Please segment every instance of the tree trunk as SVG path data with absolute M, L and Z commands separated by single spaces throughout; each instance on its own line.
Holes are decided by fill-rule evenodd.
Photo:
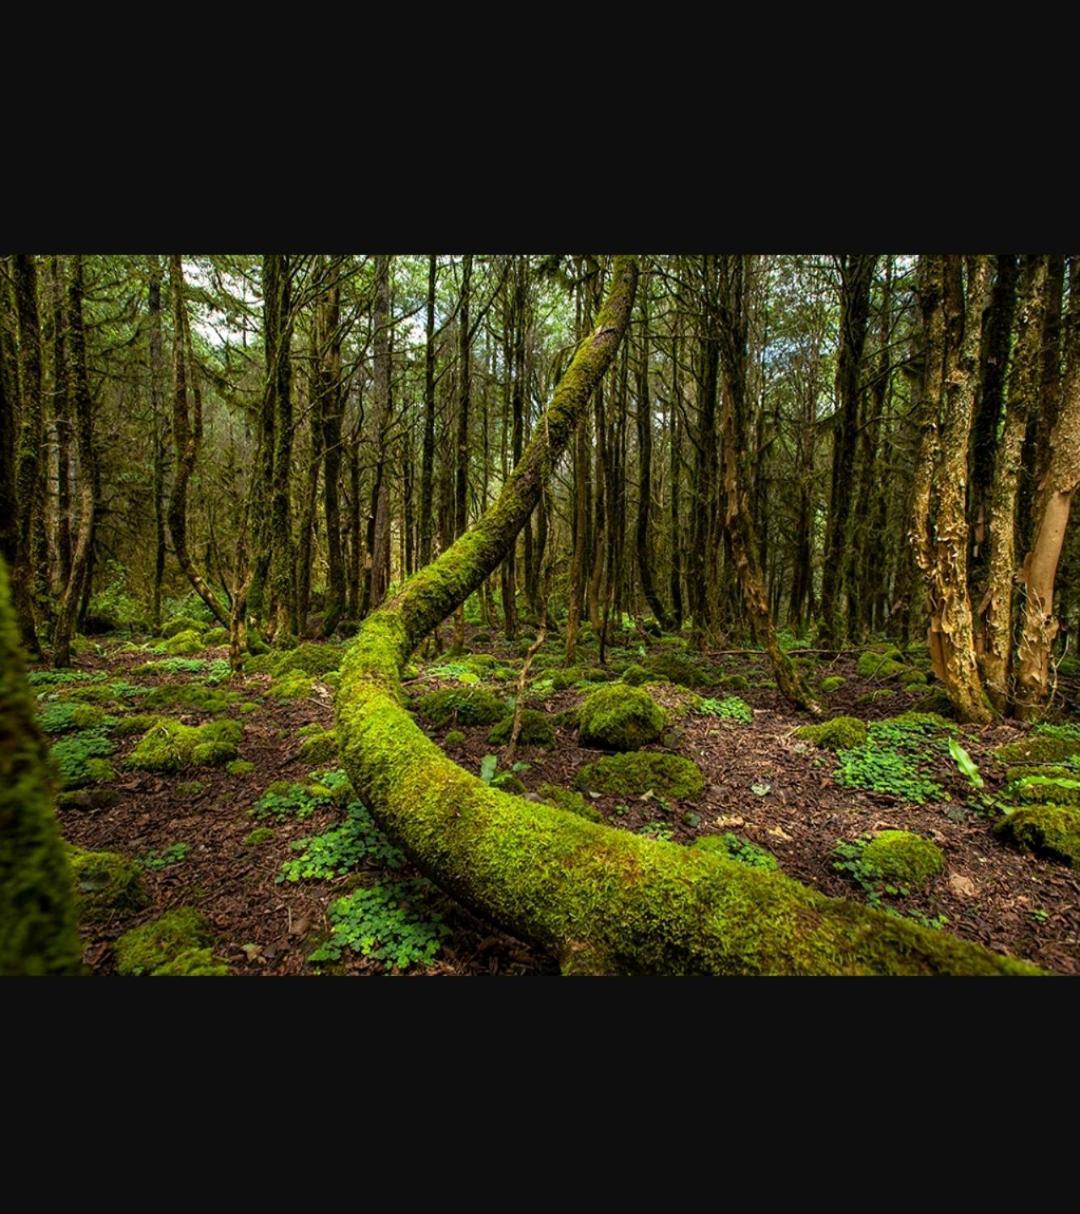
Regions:
M 389 479 L 387 465 L 387 446 L 391 415 L 390 378 L 391 344 L 390 256 L 378 256 L 376 260 L 376 301 L 374 321 L 374 367 L 376 462 L 372 502 L 373 524 L 369 549 L 371 586 L 368 608 L 372 611 L 381 604 L 388 590 L 390 579 L 390 530 Z
M 164 359 L 162 338 L 161 269 L 156 255 L 151 260 L 148 294 L 148 306 L 150 321 L 149 354 L 150 369 L 149 376 L 154 449 L 153 464 L 153 479 L 155 542 L 154 575 L 152 598 L 152 622 L 156 632 L 161 626 L 161 595 L 166 559 L 166 527 L 164 493 L 165 457 L 163 410 Z
M 638 368 L 636 414 L 639 466 L 639 489 L 636 532 L 636 553 L 642 592 L 654 616 L 663 630 L 671 630 L 671 621 L 657 592 L 653 577 L 649 522 L 652 492 L 652 409 L 649 385 L 649 339 L 648 280 L 645 276 L 640 288 L 641 322 L 640 360 Z
M 58 257 L 52 257 L 50 263 L 50 273 L 53 317 L 54 411 L 57 445 L 57 506 L 56 537 L 58 585 L 62 589 L 70 581 L 72 558 L 71 523 L 71 441 L 70 391 L 68 380 L 65 334 L 66 328 L 63 276 Z
M 421 567 L 431 562 L 434 524 L 433 513 L 434 454 L 435 446 L 435 303 L 437 260 L 436 255 L 430 255 L 429 260 L 426 312 L 424 421 L 422 444 L 419 558 Z
M 21 421 L 15 465 L 17 516 L 15 563 L 11 575 L 11 587 L 23 645 L 27 652 L 35 656 L 41 655 L 33 608 L 32 536 L 43 428 L 40 332 L 37 302 L 36 262 L 32 254 L 15 254 L 13 262 L 18 339 L 18 373 L 21 404 Z
M 270 488 L 270 574 L 272 631 L 275 637 L 298 633 L 299 629 L 290 494 L 290 477 L 293 443 L 293 422 L 290 344 L 291 324 L 290 259 L 284 255 L 265 255 L 263 259 L 263 277 L 266 361 L 273 413 L 272 474 Z
M 317 369 L 318 413 L 322 430 L 322 444 L 324 465 L 323 494 L 328 556 L 328 593 L 321 631 L 324 637 L 330 637 L 336 629 L 346 602 L 346 579 L 341 530 L 340 491 L 343 398 L 341 384 L 340 284 L 336 275 L 318 304 L 317 319 L 319 340 Z

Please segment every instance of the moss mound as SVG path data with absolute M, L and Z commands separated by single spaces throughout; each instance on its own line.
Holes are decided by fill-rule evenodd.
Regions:
M 846 684 L 846 679 L 842 676 L 836 675 L 823 678 L 819 685 L 820 691 L 824 694 L 831 694 L 838 690 Z
M 645 665 L 655 679 L 665 679 L 672 683 L 692 689 L 706 685 L 710 680 L 699 664 L 685 654 L 673 648 L 657 654 L 646 661 Z
M 226 975 L 229 967 L 213 959 L 209 945 L 212 939 L 208 924 L 202 915 L 191 907 L 181 907 L 166 913 L 159 918 L 125 933 L 116 942 L 117 971 L 123 975 L 182 976 Z
M 466 736 L 463 731 L 454 729 L 447 732 L 443 740 L 443 745 L 452 748 L 461 746 L 466 740 Z
M 333 730 L 319 730 L 304 738 L 300 748 L 300 757 L 306 761 L 315 764 L 331 762 L 337 757 L 337 743 L 336 736 Z
M 239 698 L 238 693 L 193 682 L 162 684 L 152 689 L 142 703 L 149 709 L 166 709 L 213 714 L 223 713 Z
M 1043 774 L 1025 776 L 1011 782 L 1003 789 L 1002 796 L 1005 801 L 1027 804 L 1037 803 L 1064 806 L 1080 806 L 1080 770 L 1065 777 L 1054 777 Z
M 240 776 L 248 774 L 255 770 L 255 764 L 249 761 L 240 759 L 236 759 L 226 764 L 226 770 L 229 775 L 236 776 Z
M 720 854 L 732 860 L 766 871 L 778 871 L 779 865 L 774 855 L 766 849 L 746 838 L 731 832 L 725 832 L 720 835 L 704 835 L 695 840 L 693 846 L 701 850 Z
M 921 888 L 944 870 L 944 854 L 935 843 L 910 832 L 895 830 L 885 830 L 877 834 L 866 846 L 862 853 L 861 862 L 867 874 L 882 880 Z
M 298 671 L 308 675 L 324 675 L 339 668 L 345 651 L 340 646 L 307 642 L 303 642 L 293 649 L 281 654 L 273 655 L 275 659 L 273 670 L 279 676 Z
M 189 616 L 179 615 L 172 618 L 162 625 L 160 632 L 161 637 L 169 639 L 183 632 L 201 632 L 206 626 L 205 621 L 199 620 Z
M 993 752 L 996 758 L 1006 763 L 1060 763 L 1074 755 L 1080 755 L 1080 741 L 1064 736 L 1056 736 L 1034 732 L 1024 737 L 1017 739 L 998 748 Z
M 202 639 L 204 647 L 215 647 L 227 644 L 229 641 L 229 634 L 228 630 L 222 627 L 215 627 L 209 629 L 203 633 Z
M 594 683 L 607 681 L 610 677 L 608 672 L 599 667 L 573 666 L 554 671 L 551 676 L 553 690 L 560 691 L 568 689 L 582 683 Z
M 605 819 L 599 809 L 579 793 L 550 783 L 542 783 L 536 790 L 538 795 L 546 802 L 589 821 L 601 822 Z
M 795 731 L 795 736 L 811 742 L 815 745 L 835 751 L 852 748 L 864 744 L 867 740 L 867 726 L 862 720 L 849 716 L 839 716 L 821 724 L 802 726 Z
M 746 691 L 750 689 L 750 682 L 746 676 L 739 674 L 724 675 L 720 680 L 720 684 L 725 690 L 732 691 Z
M 463 725 L 494 725 L 506 714 L 506 706 L 503 700 L 489 691 L 475 687 L 443 689 L 421 696 L 417 703 L 418 711 L 436 726 L 441 727 L 452 724 Z
M 254 828 L 244 839 L 245 846 L 258 846 L 273 839 L 274 833 L 272 828 L 263 826 Z
M 857 662 L 857 672 L 861 677 L 888 680 L 903 674 L 910 669 L 904 661 L 901 652 L 893 645 L 881 651 L 867 651 L 861 654 Z
M 666 723 L 663 709 L 644 691 L 621 683 L 601 688 L 589 695 L 579 710 L 579 740 L 582 745 L 616 751 L 631 751 L 658 739 Z
M 531 709 L 524 709 L 522 713 L 521 728 L 519 739 L 520 744 L 550 746 L 554 744 L 555 738 L 554 729 L 549 718 L 542 712 Z M 512 713 L 497 724 L 489 734 L 487 740 L 490 744 L 502 745 L 509 743 L 513 722 Z
M 995 833 L 1021 847 L 1042 855 L 1061 860 L 1073 868 L 1080 864 L 1080 809 L 1074 806 L 1058 806 L 1042 804 L 1034 804 L 1017 809 L 995 826 Z
M 648 670 L 640 664 L 632 663 L 623 670 L 621 676 L 621 681 L 631 686 L 638 686 L 649 681 L 652 676 Z
M 85 921 L 107 920 L 116 915 L 131 913 L 140 909 L 146 904 L 147 899 L 140 882 L 140 869 L 136 861 L 112 852 L 95 852 L 73 847 L 68 852 L 75 883 L 78 917 Z
M 193 630 L 188 630 L 177 633 L 164 643 L 164 651 L 171 656 L 190 656 L 200 652 L 204 648 L 200 633 Z
M 227 762 L 237 757 L 236 744 L 243 738 L 243 726 L 234 721 L 211 722 L 197 727 L 188 726 L 168 718 L 160 718 L 146 733 L 126 760 L 129 766 L 146 770 L 175 772 L 190 766 L 213 765 Z
M 692 761 L 680 756 L 651 752 L 634 752 L 608 756 L 581 768 L 577 776 L 577 787 L 593 792 L 632 796 L 651 791 L 660 796 L 680 798 L 697 796 L 703 791 L 705 782 L 700 768 Z
M 273 679 L 266 693 L 270 698 L 284 700 L 305 698 L 314 692 L 314 678 L 300 670 L 294 670 L 277 678 Z
M 1022 765 L 1010 766 L 1006 772 L 1006 779 L 1011 782 L 1020 780 L 1031 776 L 1073 780 L 1080 779 L 1080 769 L 1065 765 Z

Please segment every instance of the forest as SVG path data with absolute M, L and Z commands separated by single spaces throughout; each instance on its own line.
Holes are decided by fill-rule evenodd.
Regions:
M 1080 254 L 67 254 L 17 253 L 0 255 L 0 976 L 1042 975 L 1080 973 L 1080 528 L 1068 524 L 1080 473 Z

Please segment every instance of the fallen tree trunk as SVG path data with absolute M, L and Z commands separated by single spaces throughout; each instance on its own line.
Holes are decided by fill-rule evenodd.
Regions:
M 566 973 L 1034 973 L 1036 968 L 853 902 L 829 899 L 784 876 L 757 871 L 716 856 L 586 821 L 572 814 L 492 789 L 453 763 L 419 729 L 403 705 L 400 674 L 415 646 L 496 569 L 528 516 L 619 344 L 632 307 L 638 269 L 631 258 L 615 262 L 611 289 L 594 331 L 580 348 L 496 504 L 439 559 L 413 576 L 398 595 L 368 617 L 347 651 L 337 701 L 338 740 L 350 780 L 377 820 L 437 883 L 504 928 L 554 951 Z

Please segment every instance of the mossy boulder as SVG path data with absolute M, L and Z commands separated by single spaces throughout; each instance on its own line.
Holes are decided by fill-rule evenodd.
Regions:
M 664 679 L 672 683 L 693 689 L 707 684 L 709 679 L 697 662 L 685 654 L 674 649 L 659 653 L 646 660 L 645 665 L 655 679 Z
M 834 693 L 846 684 L 846 680 L 843 676 L 837 675 L 833 675 L 822 679 L 819 685 L 820 691 L 826 695 Z
M 997 748 L 994 752 L 995 757 L 1005 763 L 1060 763 L 1074 755 L 1080 755 L 1080 741 L 1069 737 L 1034 732 Z
M 663 710 L 644 690 L 621 684 L 615 684 L 597 690 L 588 696 L 579 709 L 579 740 L 581 745 L 615 751 L 630 751 L 657 740 L 662 733 L 666 720 Z
M 1009 783 L 1002 791 L 1002 797 L 1005 801 L 1027 804 L 1037 803 L 1057 805 L 1080 806 L 1080 771 L 1070 773 L 1065 777 L 1054 777 L 1042 774 L 1025 776 Z
M 679 756 L 661 753 L 640 751 L 611 755 L 581 767 L 575 783 L 583 790 L 604 794 L 635 796 L 651 791 L 659 796 L 681 798 L 698 796 L 704 790 L 705 782 L 701 770 L 692 760 Z
M 910 669 L 900 675 L 899 680 L 901 684 L 905 689 L 912 690 L 918 690 L 928 685 L 928 680 L 926 675 L 922 670 Z
M 302 741 L 299 754 L 302 759 L 313 764 L 329 763 L 337 757 L 337 740 L 334 730 L 320 730 L 313 732 Z
M 476 687 L 446 689 L 425 694 L 417 702 L 417 710 L 437 727 L 453 724 L 462 725 L 493 725 L 502 719 L 506 712 L 506 704 L 501 698 L 484 689 Z
M 272 680 L 266 692 L 267 696 L 274 699 L 283 700 L 301 699 L 310 696 L 314 690 L 314 678 L 300 670 L 293 670 Z
M 191 656 L 200 652 L 204 648 L 200 633 L 194 630 L 179 631 L 164 643 L 164 651 L 171 656 Z
M 195 682 L 162 683 L 151 690 L 142 702 L 146 708 L 156 710 L 161 709 L 212 714 L 222 714 L 240 697 L 236 692 Z
M 867 725 L 859 719 L 849 716 L 839 716 L 821 724 L 802 726 L 795 731 L 796 737 L 810 742 L 817 746 L 835 751 L 852 748 L 864 744 L 867 739 Z
M 145 734 L 127 759 L 128 766 L 148 770 L 175 772 L 190 766 L 223 764 L 237 757 L 236 745 L 243 738 L 243 726 L 238 722 L 227 720 L 192 727 L 168 718 L 160 718 Z
M 522 713 L 519 743 L 529 745 L 552 746 L 555 740 L 555 732 L 550 720 L 543 712 L 531 709 L 524 709 Z M 487 741 L 494 745 L 504 745 L 509 743 L 513 722 L 512 712 L 496 725 L 488 735 Z
M 746 691 L 750 689 L 750 682 L 746 676 L 739 674 L 724 675 L 719 679 L 720 684 L 725 690 L 733 692 L 738 691 Z
M 186 615 L 179 615 L 172 618 L 162 625 L 160 632 L 161 637 L 169 639 L 183 632 L 192 632 L 199 633 L 206 628 L 206 622 Z
M 1076 768 L 1066 765 L 1059 765 L 1050 764 L 1044 765 L 1034 764 L 1026 765 L 1022 764 L 1009 767 L 1006 772 L 1006 780 L 1010 782 L 1018 781 L 1031 776 L 1053 779 L 1062 779 L 1071 780 L 1080 779 L 1080 767 Z
M 303 642 L 285 653 L 276 655 L 274 672 L 279 676 L 295 671 L 299 671 L 309 675 L 324 675 L 339 668 L 345 651 L 341 646 L 308 642 Z
M 583 683 L 592 683 L 603 682 L 609 679 L 609 672 L 600 667 L 588 666 L 573 666 L 554 671 L 551 676 L 553 690 L 560 691 L 568 689 Z
M 910 669 L 903 660 L 903 655 L 894 646 L 881 651 L 867 651 L 861 654 L 857 662 L 857 672 L 861 677 L 885 680 L 893 679 Z
M 115 948 L 118 974 L 129 976 L 149 975 L 156 976 L 203 976 L 228 974 L 228 966 L 214 960 L 209 947 L 212 937 L 208 923 L 200 913 L 189 907 L 180 907 L 125 933 L 117 940 Z
M 631 686 L 638 686 L 649 681 L 652 677 L 649 671 L 641 665 L 636 663 L 632 663 L 624 668 L 621 675 L 621 681 Z
M 463 731 L 454 729 L 447 732 L 443 740 L 444 747 L 453 748 L 460 747 L 466 740 L 466 736 Z
M 543 783 L 538 786 L 537 793 L 543 800 L 566 811 L 593 822 L 602 822 L 605 818 L 598 808 L 579 793 L 550 783 Z
M 69 850 L 69 859 L 75 883 L 77 912 L 79 919 L 85 922 L 107 920 L 117 916 L 132 913 L 144 907 L 148 900 L 142 888 L 138 862 L 117 853 L 102 851 L 89 851 L 72 846 Z
M 1073 805 L 1061 806 L 1042 804 L 1031 804 L 1015 810 L 995 826 L 995 833 L 1020 847 L 1048 857 L 1061 860 L 1073 868 L 1080 864 L 1080 809 Z
M 203 633 L 202 639 L 204 647 L 216 647 L 228 644 L 229 640 L 229 634 L 228 630 L 222 627 L 214 627 L 207 630 Z
M 945 864 L 943 851 L 932 841 L 910 832 L 898 830 L 885 830 L 878 833 L 866 846 L 860 858 L 864 871 L 870 876 L 886 882 L 901 884 L 915 888 L 922 888 L 943 871 Z

